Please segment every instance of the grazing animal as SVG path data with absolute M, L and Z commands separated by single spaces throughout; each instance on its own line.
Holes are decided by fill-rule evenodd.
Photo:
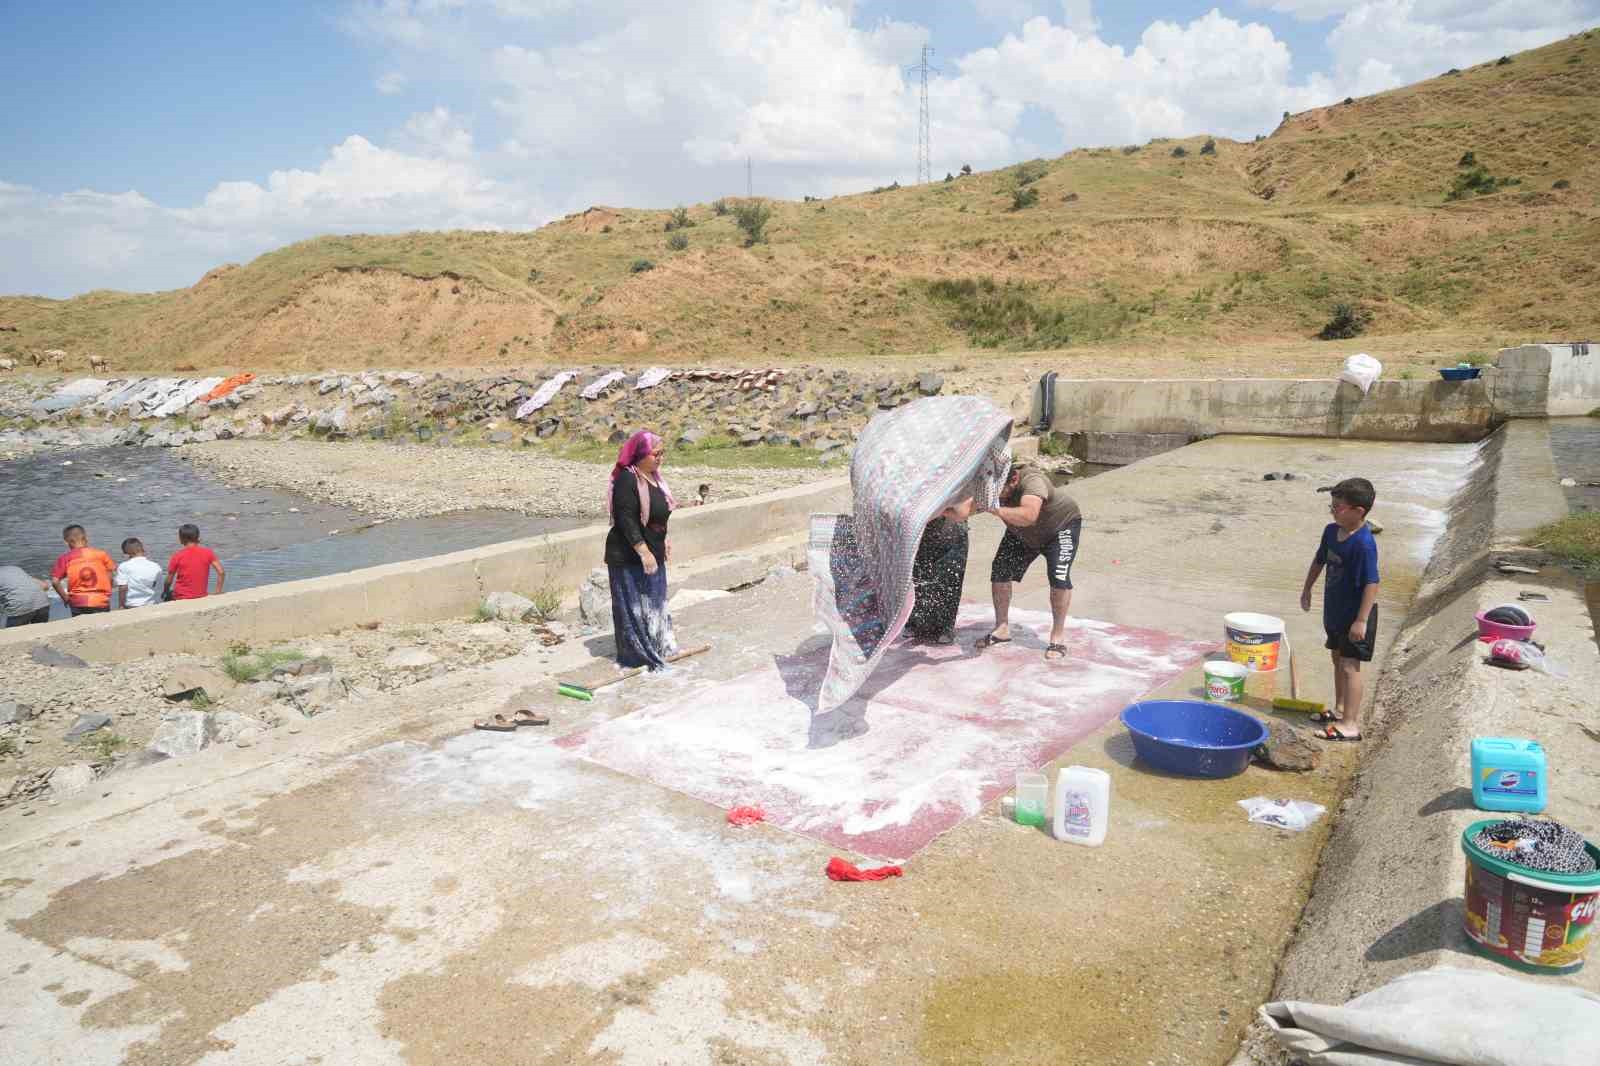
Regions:
M 15 370 L 16 366 L 15 361 L 9 358 L 0 358 L 0 370 L 7 371 Z
M 103 357 L 95 355 L 91 355 L 88 360 L 91 371 L 100 371 L 105 370 L 108 366 L 107 360 Z
M 53 349 L 44 351 L 44 356 L 50 361 L 53 366 L 59 368 L 66 358 L 66 351 L 58 349 Z

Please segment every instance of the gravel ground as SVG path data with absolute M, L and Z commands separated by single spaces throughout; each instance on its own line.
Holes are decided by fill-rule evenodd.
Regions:
M 145 748 L 157 734 L 164 713 L 196 709 L 191 703 L 170 701 L 161 694 L 167 676 L 187 666 L 220 671 L 221 660 L 190 655 L 167 655 L 119 663 L 96 663 L 81 667 L 43 665 L 25 656 L 0 657 L 0 701 L 31 706 L 33 715 L 24 722 L 0 726 L 0 807 L 50 800 L 48 775 L 59 766 L 87 763 L 100 777 Z M 272 650 L 294 649 L 307 661 L 325 660 L 333 676 L 332 693 L 359 695 L 395 690 L 444 673 L 511 656 L 533 645 L 536 655 L 568 638 L 568 629 L 558 622 L 547 625 L 450 620 L 416 625 L 379 625 L 294 641 Z M 244 716 L 248 723 L 232 718 L 233 727 L 291 728 L 305 716 L 280 682 L 264 678 L 213 694 L 208 711 Z M 110 715 L 111 725 L 70 741 L 65 733 L 82 714 Z M 328 699 L 315 713 L 338 713 L 338 699 Z M 222 742 L 234 742 L 225 729 Z
M 376 442 L 232 441 L 185 446 L 181 454 L 219 478 L 240 487 L 276 487 L 386 518 L 417 517 L 478 508 L 514 510 L 535 517 L 595 517 L 604 514 L 603 493 L 608 467 L 483 447 L 441 447 Z M 743 497 L 841 474 L 840 468 L 796 469 L 728 469 L 673 465 L 670 454 L 662 471 L 681 502 L 688 502 L 701 482 L 711 484 L 713 501 Z

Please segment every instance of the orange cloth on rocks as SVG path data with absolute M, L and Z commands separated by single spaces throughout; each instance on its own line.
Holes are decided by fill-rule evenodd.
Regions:
M 205 403 L 219 399 L 238 388 L 254 380 L 255 374 L 246 372 L 234 375 L 228 378 L 204 395 L 194 402 Z

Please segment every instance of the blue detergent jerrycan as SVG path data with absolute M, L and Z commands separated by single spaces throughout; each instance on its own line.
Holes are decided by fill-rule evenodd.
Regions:
M 1547 807 L 1547 768 L 1545 752 L 1536 741 L 1514 738 L 1478 737 L 1471 742 L 1472 793 L 1474 805 L 1482 810 L 1538 813 Z

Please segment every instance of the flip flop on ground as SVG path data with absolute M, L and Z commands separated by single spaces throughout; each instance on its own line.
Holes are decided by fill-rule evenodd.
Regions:
M 1011 642 L 1013 638 L 1007 637 L 998 637 L 992 632 L 977 641 L 975 646 L 979 649 L 985 649 L 997 645 Z
M 1047 646 L 1043 657 L 1048 661 L 1062 660 L 1066 658 L 1068 650 L 1064 644 L 1052 643 Z
M 1330 723 L 1319 731 L 1314 731 L 1313 735 L 1319 739 L 1334 742 L 1359 742 L 1362 738 L 1362 734 L 1347 735 Z
M 544 726 L 549 725 L 550 719 L 548 715 L 526 709 L 521 709 L 514 712 L 512 720 L 516 727 L 528 726 Z
M 1332 724 L 1342 721 L 1341 717 L 1329 711 L 1320 711 L 1310 717 L 1310 722 L 1317 724 Z
M 489 718 L 474 721 L 474 728 L 478 730 L 512 732 L 517 728 L 517 723 L 503 714 L 496 713 Z

